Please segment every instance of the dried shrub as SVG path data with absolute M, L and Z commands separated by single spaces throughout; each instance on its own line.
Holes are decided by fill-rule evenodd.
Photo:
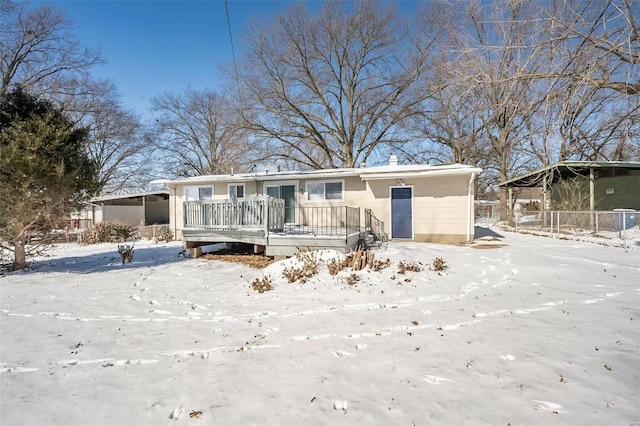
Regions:
M 299 281 L 304 284 L 308 279 L 317 274 L 320 263 L 316 252 L 309 250 L 299 250 L 295 257 L 301 265 L 299 266 L 295 266 L 283 269 L 283 275 L 289 283 Z
M 261 294 L 267 291 L 268 291 L 272 290 L 271 281 L 271 280 L 268 276 L 264 276 L 261 278 L 257 278 L 251 283 L 251 287 L 256 291 Z
M 292 268 L 284 268 L 282 273 L 284 278 L 287 279 L 288 283 L 293 283 L 303 278 L 302 272 L 301 268 L 290 267 Z
M 384 261 L 380 261 L 376 260 L 373 265 L 373 270 L 377 272 L 390 266 L 391 262 L 389 258 L 388 258 Z
M 423 270 L 423 268 L 420 263 L 415 262 L 407 263 L 400 261 L 398 264 L 398 274 L 404 274 L 407 272 L 419 272 Z
M 352 286 L 356 284 L 360 279 L 360 277 L 359 276 L 355 274 L 350 274 L 346 279 L 346 283 L 350 286 Z
M 163 242 L 168 242 L 173 241 L 174 238 L 173 233 L 169 228 L 167 228 L 162 230 L 164 231 L 156 235 L 156 241 Z
M 127 263 L 131 263 L 133 258 L 134 252 L 133 247 L 134 249 L 135 244 L 131 245 L 124 244 L 122 246 L 118 244 L 118 252 L 121 257 L 122 263 L 123 264 Z
M 328 270 L 330 274 L 330 275 L 334 276 L 338 274 L 344 267 L 343 264 L 345 262 L 341 262 L 334 258 L 328 264 Z
M 83 233 L 82 239 L 85 244 L 94 244 L 108 242 L 124 242 L 137 238 L 137 229 L 127 224 L 117 224 L 105 222 L 100 222 Z
M 437 272 L 439 272 L 444 271 L 447 267 L 446 262 L 444 259 L 440 258 L 435 258 L 432 263 L 431 268 L 433 270 Z

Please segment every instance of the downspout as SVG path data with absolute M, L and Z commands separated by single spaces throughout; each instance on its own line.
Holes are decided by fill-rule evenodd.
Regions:
M 142 225 L 145 226 L 147 225 L 146 220 L 147 215 L 146 214 L 146 195 L 142 197 L 142 217 Z
M 475 177 L 475 173 L 471 173 L 469 182 L 468 187 L 468 209 L 467 232 L 466 239 L 467 243 L 471 243 L 471 225 L 473 206 L 474 197 L 473 184 Z
M 589 172 L 589 182 L 590 204 L 590 210 L 591 212 L 595 211 L 595 180 L 594 169 L 590 167 Z
M 168 186 L 171 192 L 172 189 L 173 191 L 173 220 L 173 233 L 174 239 L 177 238 L 177 221 L 176 200 L 176 192 L 175 187 Z M 170 197 L 171 199 L 171 195 L 170 193 Z
M 594 212 L 595 210 L 595 180 L 594 169 L 590 167 L 589 172 L 589 182 L 590 204 L 590 224 L 592 229 L 594 228 L 595 216 Z

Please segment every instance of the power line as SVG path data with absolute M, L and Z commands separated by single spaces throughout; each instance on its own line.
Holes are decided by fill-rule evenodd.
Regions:
M 237 63 L 236 59 L 235 50 L 232 32 L 231 27 L 230 17 L 228 5 L 228 0 L 225 0 L 225 6 L 228 29 L 230 40 L 234 70 L 235 77 L 239 95 L 240 97 L 240 85 L 239 80 Z

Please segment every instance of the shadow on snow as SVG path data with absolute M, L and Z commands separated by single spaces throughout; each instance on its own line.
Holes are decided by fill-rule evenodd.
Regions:
M 26 274 L 55 272 L 60 273 L 78 273 L 83 274 L 128 269 L 145 268 L 172 263 L 180 262 L 185 260 L 184 253 L 182 246 L 151 246 L 135 247 L 132 263 L 122 263 L 121 258 L 117 251 L 117 245 L 114 244 L 113 250 L 89 253 L 85 255 L 52 257 L 29 262 L 28 269 L 11 272 L 5 272 L 6 276 L 10 276 L 14 274 Z
M 474 230 L 476 239 L 484 237 L 503 238 L 504 238 L 504 236 L 500 234 L 497 233 L 491 229 L 479 226 L 475 226 Z

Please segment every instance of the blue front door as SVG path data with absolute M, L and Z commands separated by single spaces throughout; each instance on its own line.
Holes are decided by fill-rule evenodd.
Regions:
M 409 239 L 413 238 L 412 219 L 412 187 L 396 187 L 391 189 L 391 238 L 404 238 Z

